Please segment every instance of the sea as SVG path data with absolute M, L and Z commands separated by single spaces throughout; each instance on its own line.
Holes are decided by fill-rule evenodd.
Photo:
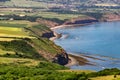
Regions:
M 80 26 L 64 28 L 60 28 L 55 30 L 55 32 L 63 34 L 62 35 L 62 37 L 54 41 L 55 43 L 63 48 L 70 54 L 81 56 L 81 55 L 88 60 L 89 60 L 90 64 L 91 63 L 95 65 L 74 65 L 69 67 L 72 69 L 93 70 L 97 71 L 102 70 L 108 68 L 120 68 L 120 21 L 115 21 L 117 22 L 100 22 L 84 26 Z M 86 56 L 90 56 L 91 57 L 86 57 Z

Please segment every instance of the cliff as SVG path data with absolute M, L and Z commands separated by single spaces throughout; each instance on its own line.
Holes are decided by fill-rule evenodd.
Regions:
M 39 18 L 36 20 L 39 24 L 43 24 L 50 28 L 50 27 L 54 27 L 59 25 L 60 24 L 52 21 Z
M 108 14 L 104 14 L 100 20 L 101 21 L 109 22 L 110 21 L 120 21 L 120 14 L 106 13 Z
M 31 27 L 25 28 L 29 33 L 31 35 L 36 37 L 38 39 L 34 39 L 26 40 L 26 42 L 34 48 L 42 57 L 51 62 L 53 62 L 63 65 L 67 64 L 69 60 L 68 58 L 68 54 L 59 46 L 58 46 L 53 42 L 48 39 L 55 36 L 58 37 L 59 37 L 61 36 L 56 33 L 52 31 L 44 25 L 40 24 L 42 25 L 35 25 Z
M 77 17 L 79 18 L 74 18 L 69 20 L 64 23 L 64 25 L 72 25 L 77 24 L 75 25 L 80 24 L 82 25 L 83 24 L 87 24 L 91 23 L 98 22 L 98 20 L 92 17 Z

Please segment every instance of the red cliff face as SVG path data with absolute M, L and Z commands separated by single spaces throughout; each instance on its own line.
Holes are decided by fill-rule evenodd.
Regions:
M 106 22 L 111 21 L 120 21 L 120 14 L 114 14 L 111 13 L 103 15 L 103 18 L 102 16 L 101 21 L 108 21 Z
M 94 18 L 90 17 L 81 17 L 83 18 L 79 17 L 78 18 L 74 18 L 69 20 L 64 23 L 64 25 L 68 25 L 81 24 L 86 24 L 96 22 L 97 22 L 99 21 Z
M 40 19 L 40 18 L 36 20 L 38 23 L 43 24 L 49 27 L 54 27 L 60 25 L 58 23 L 48 20 Z

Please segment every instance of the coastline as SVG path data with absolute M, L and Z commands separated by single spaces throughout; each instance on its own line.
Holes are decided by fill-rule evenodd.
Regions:
M 91 56 L 85 55 L 79 55 L 68 53 L 67 53 L 69 56 L 69 62 L 64 66 L 69 67 L 76 65 L 81 66 L 89 65 L 94 66 L 98 66 L 96 64 L 91 62 L 91 61 L 88 60 L 90 59 L 97 60 L 104 61 L 104 59 Z M 81 28 L 81 26 L 84 27 L 85 25 L 89 25 L 89 24 L 81 25 L 82 24 L 78 25 L 77 23 L 77 26 L 75 25 L 62 25 L 51 28 L 51 29 L 54 33 L 54 30 L 59 28 L 63 28 L 67 27 L 68 28 L 76 26 L 74 27 L 80 26 Z M 57 35 L 53 38 L 52 42 L 53 41 L 58 38 Z M 95 23 L 90 23 L 90 24 L 94 24 Z M 108 22 L 110 22 L 109 20 Z M 61 35 L 62 37 L 62 34 Z M 60 37 L 59 36 L 59 38 L 60 38 Z
M 78 55 L 80 56 L 73 54 L 67 53 L 69 58 L 69 60 L 67 64 L 64 66 L 69 67 L 76 65 L 82 66 L 87 65 L 95 66 L 95 64 L 91 63 L 88 59 L 87 61 L 87 57 L 90 58 L 94 58 L 90 56 L 85 57 L 83 57 L 87 55 L 82 56 Z M 68 25 L 62 25 L 50 28 L 53 32 L 54 33 L 54 37 L 52 37 L 48 40 L 55 41 L 53 40 L 58 39 L 62 37 L 62 34 L 58 34 L 58 33 L 54 31 L 55 29 L 68 27 L 71 28 L 69 27 L 80 26 L 80 27 L 83 26 L 92 24 L 94 23 L 90 23 L 88 24 L 82 24 Z M 96 57 L 95 59 L 97 59 Z
M 94 23 L 90 23 L 80 24 L 76 24 L 64 25 L 65 24 L 57 26 L 50 28 L 52 31 L 56 29 L 62 28 L 66 28 L 75 27 L 79 26 L 80 27 L 87 25 L 93 24 L 97 22 L 92 22 Z
M 91 56 L 83 57 L 87 55 L 82 56 L 80 55 L 72 54 L 68 53 L 69 57 L 70 60 L 69 60 L 68 64 L 64 65 L 67 67 L 70 67 L 76 65 L 82 66 L 87 65 L 95 66 L 97 65 L 93 63 L 88 60 L 87 58 L 96 59 L 101 60 L 99 59 Z
M 54 40 L 59 38 L 63 35 L 62 34 L 58 34 L 58 33 L 52 30 L 54 35 L 54 37 L 49 38 L 49 40 L 54 41 Z

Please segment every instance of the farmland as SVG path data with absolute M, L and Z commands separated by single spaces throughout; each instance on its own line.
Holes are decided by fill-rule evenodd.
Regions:
M 31 59 L 17 58 L 10 58 L 0 57 L 0 64 L 13 64 L 13 63 L 18 65 L 31 66 L 37 66 L 40 61 Z
M 120 75 L 117 75 L 115 79 L 114 75 L 109 75 L 111 76 L 105 76 L 93 78 L 90 79 L 93 80 L 109 80 L 107 79 L 112 80 L 120 80 Z
M 19 38 L 28 38 L 26 37 L 30 38 L 34 38 L 28 35 L 30 34 L 27 32 L 25 32 L 24 27 L 26 27 L 28 23 L 29 23 L 31 22 L 23 21 L 19 22 L 21 21 L 0 21 L 0 41 L 9 41 Z M 19 24 L 18 25 L 18 23 L 19 23 Z M 23 24 L 20 24 L 21 23 Z M 31 24 L 29 24 L 29 25 L 30 25 Z
M 45 18 L 57 18 L 61 20 L 69 19 L 79 17 L 77 16 L 82 17 L 87 17 L 85 15 L 79 14 L 66 14 L 68 13 L 64 14 L 60 14 L 53 12 L 40 12 L 36 15 L 41 16 Z
M 51 25 L 48 24 L 58 23 L 58 25 L 62 24 L 68 20 L 70 19 L 72 22 L 73 18 L 81 18 L 91 16 L 91 17 L 100 18 L 102 17 L 102 13 L 113 13 L 117 14 L 120 12 L 119 7 L 119 3 L 117 4 L 103 3 L 99 3 L 99 1 L 92 6 L 90 5 L 94 3 L 89 2 L 89 0 L 86 0 L 88 5 L 86 6 L 84 3 L 85 1 L 81 3 L 77 0 L 76 1 L 72 0 L 67 4 L 65 2 L 69 0 L 61 0 L 64 1 L 58 0 L 8 0 L 4 1 L 2 0 L 2 2 L 0 2 L 0 80 L 53 80 L 104 80 L 119 80 L 120 78 L 120 70 L 115 68 L 111 69 L 106 69 L 98 72 L 89 70 L 71 70 L 67 67 L 63 66 L 63 65 L 68 63 L 69 59 L 66 51 L 61 47 L 57 45 L 53 42 L 49 40 L 49 38 L 54 36 L 52 31 L 47 27 Z M 47 23 L 46 24 L 42 23 L 42 21 Z M 116 79 L 114 76 L 117 75 Z M 110 9 L 108 8 L 113 7 Z M 45 34 L 45 36 L 42 35 Z M 91 8 L 86 8 L 89 7 Z M 106 8 L 101 8 L 104 7 Z M 41 19 L 41 24 L 40 22 Z
M 10 1 L 6 1 L 4 4 L 4 6 L 8 6 L 13 7 L 13 6 L 20 7 L 31 7 L 32 4 L 32 7 L 47 8 L 48 6 L 51 7 L 57 5 L 55 4 L 48 4 L 43 2 L 39 2 L 31 0 L 19 0 L 21 1 L 16 0 L 12 0 Z

